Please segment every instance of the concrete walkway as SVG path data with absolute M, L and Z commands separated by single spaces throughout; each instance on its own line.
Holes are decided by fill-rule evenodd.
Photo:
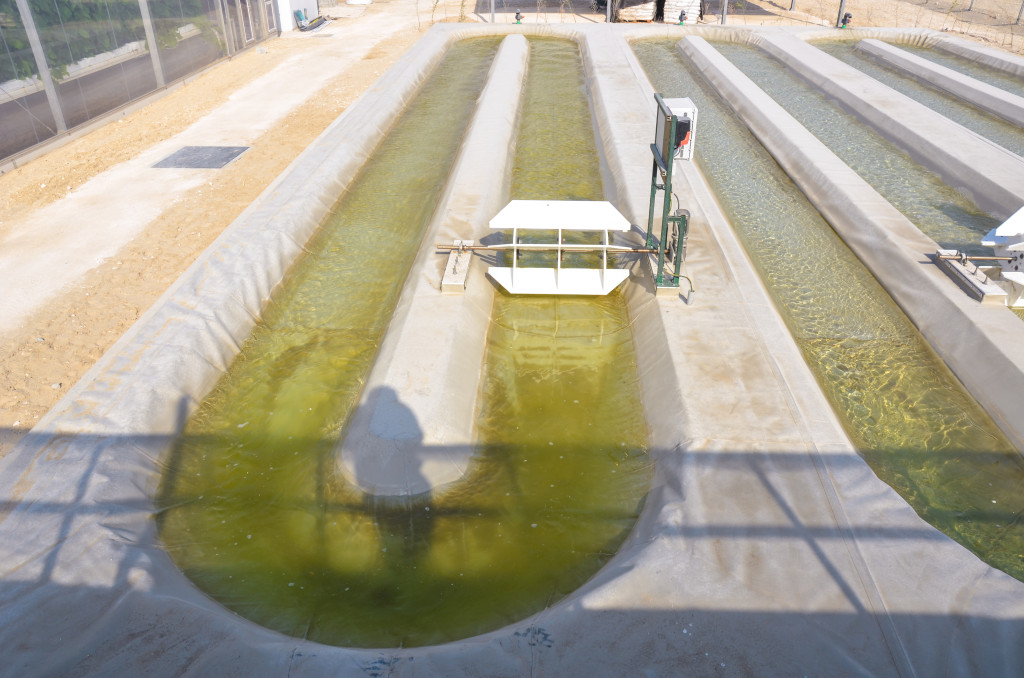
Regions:
M 0 240 L 0 275 L 9 294 L 0 296 L 0 315 L 9 327 L 18 323 L 96 266 L 111 257 L 158 218 L 170 206 L 197 188 L 216 185 L 218 170 L 153 168 L 156 163 L 185 146 L 248 146 L 315 95 L 329 81 L 366 55 L 374 46 L 395 33 L 415 27 L 416 15 L 412 11 L 397 13 L 372 12 L 351 21 L 331 23 L 315 36 L 296 33 L 285 34 L 280 40 L 303 40 L 307 47 L 262 76 L 235 91 L 225 103 L 182 132 L 151 147 L 133 159 L 109 169 L 66 196 L 12 224 L 7 222 L 7 235 Z

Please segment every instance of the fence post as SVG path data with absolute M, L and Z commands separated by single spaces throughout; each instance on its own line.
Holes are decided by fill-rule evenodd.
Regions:
M 722 0 L 721 22 L 722 26 L 726 24 L 728 0 Z

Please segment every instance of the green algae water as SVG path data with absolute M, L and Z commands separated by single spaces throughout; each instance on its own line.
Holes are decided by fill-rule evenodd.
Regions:
M 990 564 L 1024 580 L 1024 527 L 1019 520 L 1024 503 L 1024 462 L 987 415 L 970 396 L 871 275 L 719 97 L 676 50 L 674 41 L 641 41 L 632 46 L 657 91 L 672 97 L 691 96 L 701 111 L 702 131 L 696 159 L 709 181 L 809 365 L 852 441 L 880 478 L 897 490 L 924 519 L 967 547 Z
M 552 601 L 579 586 L 616 552 L 637 518 L 651 479 L 646 430 L 630 323 L 625 301 L 619 291 L 604 297 L 512 296 L 498 289 L 494 300 L 484 368 L 478 434 L 486 453 L 502 457 L 509 468 L 526 469 L 536 463 L 537 482 L 560 514 L 550 535 L 571 551 L 558 557 L 572 561 L 549 596 Z M 530 73 L 526 86 L 513 169 L 512 199 L 600 200 L 604 198 L 578 47 L 573 41 L 531 38 Z M 587 262 L 566 257 L 564 266 L 587 266 Z
M 434 644 L 478 634 L 521 619 L 578 587 L 609 558 L 635 521 L 647 484 L 644 425 L 638 414 L 628 321 L 621 303 L 588 311 L 571 305 L 496 317 L 488 346 L 518 347 L 497 360 L 489 352 L 477 455 L 466 478 L 441 492 L 403 498 L 369 497 L 334 474 L 334 452 L 385 330 L 405 276 L 446 179 L 499 41 L 488 37 L 456 44 L 361 174 L 266 310 L 262 321 L 229 370 L 187 426 L 171 455 L 160 489 L 158 523 L 164 545 L 197 587 L 240 615 L 282 633 L 335 645 L 389 647 Z M 575 55 L 575 45 L 546 42 L 533 50 L 536 62 L 553 49 L 555 63 Z M 626 402 L 601 399 L 617 380 L 625 383 Z M 528 102 L 524 119 L 539 115 Z

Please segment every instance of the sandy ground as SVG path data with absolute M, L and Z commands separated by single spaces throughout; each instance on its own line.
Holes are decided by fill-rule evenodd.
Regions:
M 266 186 L 420 36 L 411 8 L 407 20 L 412 26 L 384 39 L 362 58 L 341 71 L 303 105 L 292 110 L 279 125 L 257 138 L 238 160 L 215 174 L 209 183 L 185 193 L 114 255 L 42 304 L 18 325 L 0 328 L 0 455 L 5 454 L 135 321 Z M 325 40 L 326 30 L 313 36 L 293 36 L 272 40 L 210 70 L 192 82 L 148 106 L 0 177 L 0 238 L 16 233 L 38 211 L 66 199 L 90 180 L 180 132 L 227 102 L 229 95 L 301 50 L 317 49 L 327 51 L 339 35 Z M 344 29 L 346 23 L 357 24 L 369 13 L 389 11 L 402 2 L 378 2 L 357 18 L 340 18 L 327 29 Z M 40 253 L 53 246 L 51 242 L 36 242 Z M 7 289 L 17 295 L 16 282 Z
M 233 94 L 274 69 L 312 51 L 342 62 L 311 96 L 250 142 L 251 149 L 226 168 L 210 172 L 208 181 L 187 188 L 116 245 L 115 253 L 60 287 L 0 329 L 0 456 L 6 454 L 228 225 L 274 180 L 277 176 L 435 21 L 481 21 L 488 13 L 475 14 L 477 4 L 448 0 L 432 4 L 424 0 L 378 0 L 367 8 L 339 5 L 323 11 L 338 18 L 322 32 L 313 35 L 291 34 L 267 42 L 213 68 L 160 100 L 0 176 L 0 242 L 17 238 L 22 246 L 16 256 L 30 262 L 64 246 L 67 256 L 76 256 L 74 242 L 34 236 L 42 215 L 72 201 L 96 181 L 188 129 L 227 104 Z M 940 7 L 934 10 L 907 2 L 848 0 L 848 7 L 862 18 L 860 25 L 917 25 L 956 32 L 956 16 Z M 746 3 L 745 14 L 731 12 L 727 23 L 831 23 L 828 6 L 801 2 L 795 13 L 783 2 Z M 569 3 L 551 4 L 551 9 L 522 6 L 529 22 L 588 22 L 604 20 L 579 0 L 576 14 Z M 983 42 L 1009 48 L 1013 43 L 1011 28 L 973 24 Z M 340 44 L 354 32 L 374 45 L 356 58 L 339 57 Z M 4 280 L 6 294 L 29 296 L 21 280 Z M 515 8 L 499 0 L 497 22 L 511 22 Z M 131 208 L 131 190 L 125 189 L 125 206 Z

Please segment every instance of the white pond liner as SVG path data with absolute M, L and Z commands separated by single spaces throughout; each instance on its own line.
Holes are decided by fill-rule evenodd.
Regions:
M 253 204 L 0 464 L 0 638 L 2 675 L 292 676 L 843 675 L 1019 675 L 1024 672 L 1024 584 L 990 567 L 919 519 L 896 493 L 879 481 L 851 447 L 695 165 L 683 164 L 675 188 L 693 216 L 687 270 L 700 284 L 695 304 L 655 296 L 648 280 L 635 278 L 626 288 L 657 472 L 643 514 L 619 553 L 586 586 L 542 612 L 496 632 L 432 648 L 361 650 L 324 646 L 264 629 L 228 611 L 193 587 L 160 547 L 151 513 L 163 456 L 189 413 L 230 363 L 278 281 L 381 136 L 381 111 L 401 111 L 452 41 L 468 36 L 512 32 L 567 37 L 580 41 L 609 200 L 636 225 L 646 222 L 654 96 L 625 38 L 692 35 L 693 29 L 576 25 L 568 26 L 435 26 Z

